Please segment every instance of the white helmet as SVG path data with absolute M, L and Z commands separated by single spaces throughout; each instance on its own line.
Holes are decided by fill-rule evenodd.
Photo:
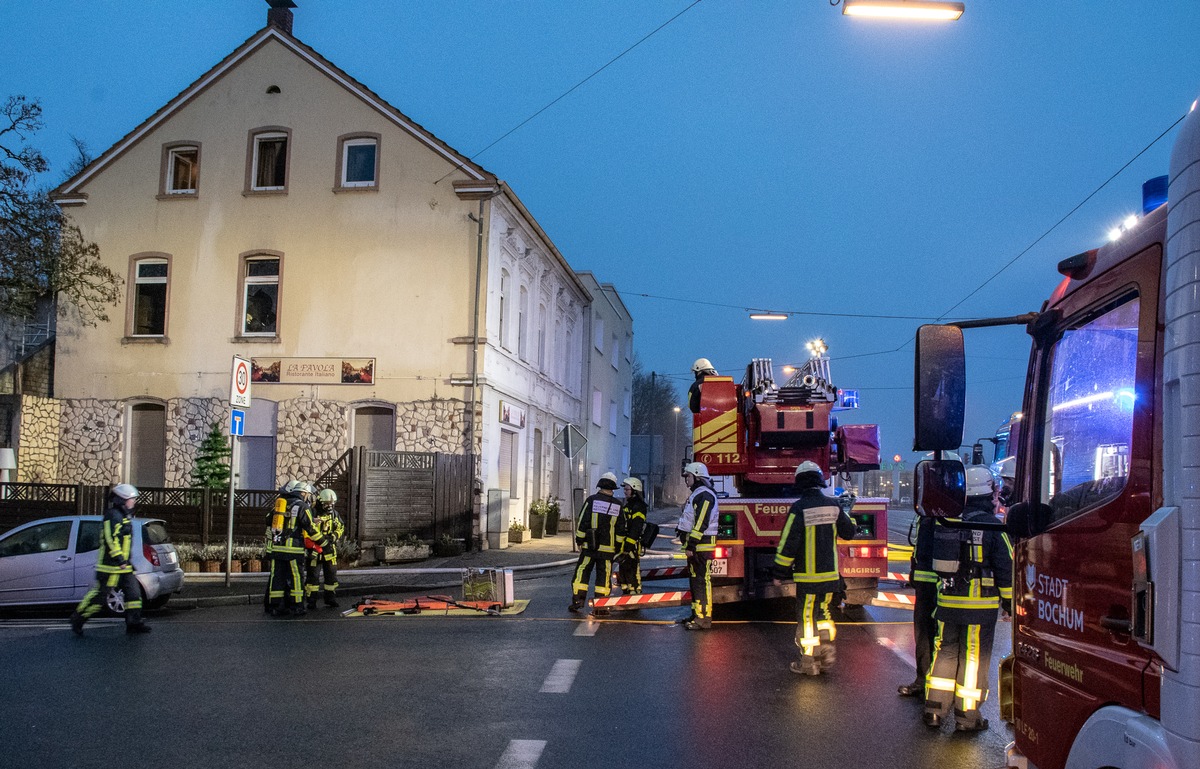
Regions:
M 318 498 L 319 501 L 328 505 L 331 504 L 336 503 L 337 499 L 336 492 L 332 489 L 326 488 L 319 491 Z
M 709 472 L 705 464 L 698 462 L 692 462 L 683 467 L 683 474 L 691 474 L 699 478 L 710 478 Z
M 616 490 L 617 486 L 617 480 L 615 474 L 611 472 L 606 472 L 601 475 L 598 481 L 597 486 L 602 489 Z
M 991 495 L 997 487 L 996 478 L 988 467 L 981 465 L 976 465 L 966 468 L 966 496 L 970 497 L 974 496 Z
M 714 367 L 708 359 L 704 358 L 699 358 L 692 364 L 692 373 L 697 374 L 707 371 L 715 371 Z
M 806 460 L 798 465 L 795 471 L 794 476 L 798 478 L 801 474 L 810 473 L 815 473 L 822 482 L 824 482 L 824 475 L 822 470 L 819 465 L 809 460 Z
M 113 494 L 122 499 L 133 499 L 139 497 L 139 490 L 134 486 L 127 483 L 122 483 L 115 486 L 112 491 Z
M 623 480 L 621 484 L 628 486 L 636 492 L 641 493 L 643 492 L 643 485 L 641 480 L 635 477 L 630 477 Z

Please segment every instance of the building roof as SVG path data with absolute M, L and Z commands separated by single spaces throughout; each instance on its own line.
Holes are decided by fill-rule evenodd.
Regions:
M 62 205 L 81 205 L 86 203 L 87 195 L 81 191 L 88 182 L 157 127 L 271 40 L 279 43 L 350 92 L 453 165 L 470 181 L 497 181 L 495 176 L 454 149 L 298 39 L 274 25 L 268 25 L 253 35 L 217 64 L 76 174 L 54 190 L 54 198 Z

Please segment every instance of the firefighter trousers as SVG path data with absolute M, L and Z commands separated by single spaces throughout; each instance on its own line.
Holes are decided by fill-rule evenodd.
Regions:
M 700 551 L 688 549 L 687 554 L 687 560 L 689 580 L 689 587 L 692 597 L 691 608 L 695 619 L 711 621 L 712 611 L 712 589 L 711 568 L 713 557 L 712 551 Z
M 267 608 L 275 614 L 290 610 L 297 613 L 304 612 L 304 584 L 301 570 L 302 556 L 281 555 L 277 553 L 272 556 L 270 576 L 268 586 L 268 599 Z
M 305 587 L 305 594 L 310 604 L 315 602 L 318 594 L 324 591 L 324 601 L 328 604 L 336 604 L 336 592 L 339 586 L 337 575 L 336 560 L 314 552 L 308 557 Z
M 796 645 L 801 651 L 801 665 L 816 666 L 821 670 L 828 670 L 836 660 L 835 652 L 836 628 L 829 611 L 833 593 L 808 594 L 797 592 L 797 626 L 795 638 Z
M 618 569 L 618 582 L 623 594 L 640 594 L 642 590 L 642 583 L 640 565 L 640 555 L 635 552 L 626 552 L 617 557 Z
M 925 712 L 946 717 L 953 705 L 957 724 L 969 728 L 977 726 L 982 718 L 979 708 L 988 695 L 988 679 L 995 626 L 994 620 L 981 624 L 959 624 L 939 621 L 932 665 L 926 681 Z
M 595 578 L 594 595 L 598 597 L 609 595 L 611 591 L 613 555 L 596 551 L 584 549 L 580 552 L 572 583 L 573 601 L 580 604 L 586 600 L 593 570 L 595 571 Z
M 916 674 L 915 681 L 923 684 L 930 670 L 937 633 L 937 622 L 933 616 L 937 605 L 937 582 L 912 582 L 915 595 L 913 622 L 915 645 L 914 654 L 916 665 Z
M 97 572 L 95 582 L 74 610 L 85 622 L 102 609 L 111 590 L 119 589 L 123 592 L 125 607 L 125 621 L 127 626 L 142 624 L 142 611 L 141 588 L 132 572 L 115 573 Z

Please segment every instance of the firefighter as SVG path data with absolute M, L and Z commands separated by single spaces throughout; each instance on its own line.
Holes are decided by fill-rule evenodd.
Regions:
M 683 628 L 694 631 L 711 629 L 712 620 L 712 595 L 711 568 L 716 539 L 718 519 L 718 502 L 707 467 L 701 462 L 691 462 L 683 468 L 683 480 L 692 492 L 684 504 L 676 532 L 686 555 L 692 603 L 692 616 L 682 621 Z
M 789 578 L 796 584 L 797 614 L 796 645 L 801 651 L 801 659 L 790 663 L 790 670 L 797 674 L 818 675 L 830 669 L 835 661 L 836 628 L 829 611 L 833 597 L 841 585 L 838 566 L 837 537 L 849 539 L 855 535 L 856 527 L 842 506 L 824 493 L 825 479 L 821 468 L 813 461 L 803 461 L 796 467 L 794 485 L 800 496 L 789 509 L 775 554 L 775 582 Z
M 914 589 L 913 627 L 914 631 L 914 657 L 916 665 L 916 674 L 912 683 L 900 685 L 897 690 L 902 697 L 924 697 L 926 680 L 932 660 L 935 639 L 937 634 L 937 625 L 934 615 L 937 604 L 937 589 L 940 579 L 932 567 L 933 519 L 918 515 L 913 518 L 915 533 L 910 530 L 909 543 L 914 548 L 910 563 L 909 583 Z M 959 457 L 950 451 L 942 451 L 942 458 L 957 461 Z
M 647 508 L 643 495 L 643 485 L 640 479 L 633 477 L 622 480 L 625 499 L 618 522 L 618 534 L 621 544 L 621 550 L 617 557 L 619 565 L 618 574 L 618 583 L 623 594 L 640 594 L 642 590 L 640 563 L 642 552 L 642 535 L 645 528 Z
M 596 572 L 594 591 L 595 596 L 609 596 L 611 588 L 613 559 L 619 544 L 616 533 L 617 522 L 622 507 L 613 494 L 617 487 L 616 476 L 610 472 L 605 472 L 600 478 L 597 484 L 598 491 L 585 500 L 576 518 L 575 538 L 580 550 L 572 584 L 573 596 L 568 609 L 574 613 L 580 612 L 586 602 L 592 571 Z M 598 607 L 593 613 L 596 617 L 606 615 L 609 610 Z
M 71 629 L 77 635 L 82 635 L 84 623 L 101 610 L 109 591 L 120 588 L 125 600 L 125 621 L 127 634 L 144 634 L 151 630 L 142 620 L 141 588 L 136 579 L 130 558 L 133 538 L 133 512 L 140 491 L 132 485 L 121 482 L 112 489 L 103 517 L 102 531 L 95 574 L 95 582 L 77 606 L 70 618 Z
M 1011 611 L 1012 545 L 1003 531 L 954 528 L 937 523 L 933 528 L 932 565 L 941 578 L 938 590 L 936 616 L 938 630 L 931 669 L 926 681 L 926 695 L 923 720 L 928 727 L 939 728 L 953 706 L 957 731 L 974 732 L 988 729 L 988 721 L 981 716 L 979 706 L 987 697 L 991 651 L 998 611 L 1002 605 Z M 967 502 L 961 521 L 1000 524 L 995 512 L 999 485 L 989 469 L 982 466 L 973 466 L 966 469 Z
M 313 521 L 317 530 L 325 539 L 328 544 L 318 545 L 313 539 L 306 539 L 307 565 L 307 576 L 305 588 L 308 609 L 315 609 L 317 604 L 317 594 L 322 592 L 321 578 L 323 575 L 323 601 L 326 606 L 336 609 L 339 605 L 335 595 L 338 587 L 336 563 L 337 559 L 337 542 L 344 534 L 344 524 L 334 507 L 338 497 L 332 489 L 326 488 L 319 491 L 313 516 Z
M 693 363 L 692 370 L 695 380 L 689 388 L 688 399 L 689 407 L 692 413 L 696 414 L 700 413 L 700 404 L 702 380 L 707 376 L 717 376 L 718 372 L 707 358 L 699 358 Z
M 292 479 L 282 488 L 280 496 L 281 505 L 277 504 L 277 511 L 273 517 L 268 546 L 270 554 L 271 566 L 268 588 L 268 609 L 274 616 L 301 615 L 305 614 L 304 585 L 301 569 L 305 554 L 304 540 L 306 536 L 322 546 L 326 543 L 324 537 L 317 531 L 312 519 L 311 502 L 315 488 L 305 481 Z

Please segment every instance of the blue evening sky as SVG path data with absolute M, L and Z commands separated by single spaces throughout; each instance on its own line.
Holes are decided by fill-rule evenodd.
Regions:
M 1102 243 L 1110 226 L 1139 209 L 1142 181 L 1167 172 L 1172 130 L 1051 234 L 1029 246 L 1184 114 L 1200 91 L 1198 0 L 966 0 L 966 14 L 956 23 L 924 24 L 849 19 L 826 0 L 613 0 L 609 2 L 459 0 L 372 2 L 297 0 L 294 34 L 452 146 L 509 182 L 571 264 L 617 286 L 635 319 L 635 347 L 645 369 L 676 378 L 683 396 L 692 360 L 703 355 L 737 378 L 753 356 L 798 363 L 810 338 L 827 340 L 836 385 L 859 390 L 862 407 L 841 421 L 881 424 L 884 454 L 910 457 L 913 318 L 998 316 L 1037 309 L 1058 282 L 1057 261 Z M 53 162 L 48 184 L 60 181 L 76 135 L 98 155 L 266 24 L 263 0 L 6 0 L 0 7 L 1 93 L 40 98 L 47 127 L 33 140 Z M 968 443 L 994 430 L 1019 404 L 1029 345 L 1022 329 L 968 331 Z M 495 146 L 483 149 L 682 11 L 679 17 Z M 750 321 L 746 308 L 800 312 L 784 322 Z M 1028 247 L 1023 257 L 951 313 L 952 308 Z M 828 314 L 900 316 L 904 318 L 837 317 Z

